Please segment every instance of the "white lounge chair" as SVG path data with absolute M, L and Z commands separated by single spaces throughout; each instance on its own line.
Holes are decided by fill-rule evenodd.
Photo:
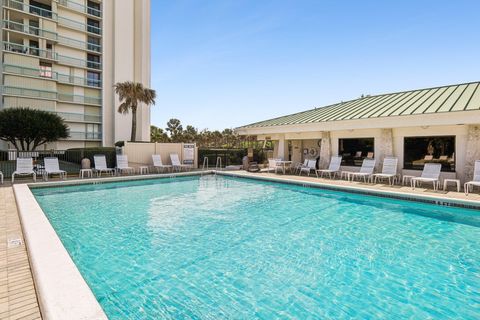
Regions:
M 300 175 L 304 172 L 306 172 L 309 177 L 311 171 L 313 170 L 314 172 L 316 169 L 316 160 L 308 160 L 307 165 L 307 166 L 300 168 L 300 170 L 299 175 Z
M 371 180 L 375 165 L 375 159 L 371 159 L 365 158 L 367 159 L 364 159 L 361 167 L 359 172 L 348 172 L 348 181 L 352 180 L 352 181 L 357 177 L 363 177 L 365 183 L 366 181 L 367 183 L 367 177 L 370 181 Z
M 63 170 L 60 169 L 58 158 L 54 157 L 48 157 L 44 158 L 44 167 L 43 180 L 48 181 L 49 174 L 50 175 L 58 174 L 62 180 L 67 178 L 66 177 L 67 172 Z
M 374 183 L 376 183 L 378 178 L 381 179 L 388 179 L 390 185 L 393 185 L 396 181 L 398 177 L 397 172 L 398 158 L 394 157 L 386 157 L 383 162 L 382 172 L 380 173 L 376 173 L 372 175 L 374 179 Z
M 175 154 L 170 154 L 170 158 L 172 163 L 173 169 L 174 170 L 181 171 L 183 167 L 186 170 L 191 168 L 191 165 L 181 164 L 178 154 L 174 153 Z
M 471 191 L 473 191 L 473 187 L 475 186 L 479 186 L 480 188 L 480 160 L 476 160 L 475 162 L 474 169 L 474 173 L 473 180 L 470 181 L 465 183 L 464 185 L 464 189 L 466 196 Z
M 328 169 L 322 169 L 316 170 L 316 173 L 317 177 L 323 177 L 323 174 L 327 173 L 329 176 L 329 178 L 332 178 L 332 173 L 334 179 L 336 175 L 339 171 L 340 173 L 340 169 L 342 158 L 342 156 L 332 156 L 331 159 Z
M 303 163 L 299 162 L 293 167 L 293 171 L 295 175 L 302 167 L 307 167 L 308 165 L 308 159 L 305 159 Z
M 19 176 L 26 175 L 32 175 L 33 177 L 34 182 L 36 182 L 36 173 L 33 168 L 33 159 L 31 158 L 17 158 L 16 161 L 16 169 L 12 174 L 12 184 L 14 181 L 14 179 L 16 175 L 21 175 Z
M 107 166 L 106 159 L 105 155 L 94 155 L 94 171 L 97 175 L 99 177 L 101 176 L 102 172 L 109 173 L 113 176 L 114 174 L 115 176 L 115 169 L 113 168 L 108 168 Z
M 0 170 L 0 184 L 3 184 L 4 177 L 2 172 Z
M 129 167 L 127 155 L 116 155 L 116 163 L 117 161 L 116 171 L 119 175 L 120 174 L 124 172 L 128 173 L 133 174 L 135 173 L 135 169 L 133 167 Z
M 174 167 L 171 165 L 164 165 L 162 162 L 161 156 L 157 154 L 153 154 L 155 155 L 152 155 L 153 166 L 157 169 L 157 173 L 163 172 L 166 168 L 167 170 L 167 171 L 172 169 Z
M 441 168 L 441 164 L 433 163 L 425 163 L 424 168 L 420 177 L 415 177 L 411 179 L 411 185 L 413 189 L 415 189 L 416 183 L 419 182 L 432 182 L 433 184 L 434 191 L 437 190 L 440 183 L 439 179 Z
M 277 173 L 277 170 L 283 171 L 283 167 L 276 162 L 280 160 L 278 159 L 268 159 L 268 172 L 270 172 L 270 170 L 274 170 L 275 173 Z

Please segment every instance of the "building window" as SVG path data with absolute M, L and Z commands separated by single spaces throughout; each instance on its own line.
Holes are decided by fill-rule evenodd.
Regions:
M 34 40 L 29 40 L 29 50 L 28 54 L 32 55 L 39 56 L 39 42 Z
M 89 86 L 100 87 L 101 85 L 101 80 L 100 73 L 96 72 L 88 71 L 87 74 L 87 85 Z
M 48 78 L 52 78 L 52 64 L 48 63 L 40 62 L 40 76 L 43 77 Z
M 88 1 L 87 4 L 87 13 L 95 16 L 99 17 L 101 16 L 100 5 L 101 4 L 92 1 Z
M 87 31 L 92 33 L 99 34 L 100 34 L 100 22 L 96 20 L 90 19 L 91 18 L 87 19 Z
M 87 49 L 93 51 L 100 52 L 101 50 L 100 42 L 100 38 L 96 37 L 88 36 L 87 41 Z
M 361 166 L 364 158 L 374 158 L 374 138 L 350 138 L 346 139 L 339 139 L 339 155 L 342 156 L 342 165 L 353 166 Z
M 48 18 L 52 18 L 51 5 L 45 4 L 34 0 L 30 0 L 29 5 L 30 3 L 30 10 L 29 8 L 30 13 L 38 15 L 44 17 Z
M 88 68 L 101 69 L 100 56 L 92 54 L 87 54 L 87 66 Z
M 404 137 L 404 169 L 423 170 L 423 168 L 425 163 L 438 163 L 442 165 L 442 171 L 453 172 L 455 171 L 455 136 L 433 136 L 429 137 Z

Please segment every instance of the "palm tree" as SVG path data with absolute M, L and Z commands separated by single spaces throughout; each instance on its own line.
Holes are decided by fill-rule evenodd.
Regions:
M 155 104 L 156 92 L 152 89 L 146 88 L 140 83 L 127 81 L 125 82 L 117 83 L 114 85 L 115 93 L 118 94 L 121 103 L 118 108 L 118 112 L 124 114 L 128 114 L 130 109 L 132 112 L 132 117 L 131 140 L 132 142 L 136 141 L 136 114 L 138 106 L 141 102 L 149 106 Z

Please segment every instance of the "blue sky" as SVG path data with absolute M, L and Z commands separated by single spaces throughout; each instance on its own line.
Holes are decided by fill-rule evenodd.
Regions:
M 164 127 L 169 118 L 179 118 L 184 126 L 190 124 L 200 129 L 207 128 L 211 130 L 234 127 L 270 118 L 355 98 L 363 94 L 375 94 L 480 80 L 480 18 L 480 1 L 403 0 L 399 1 L 319 1 L 220 0 L 216 1 L 151 0 L 152 31 L 152 87 L 158 92 L 157 104 L 152 110 L 152 124 Z

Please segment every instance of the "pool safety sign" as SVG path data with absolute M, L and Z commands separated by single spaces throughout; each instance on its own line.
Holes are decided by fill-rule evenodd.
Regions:
M 193 165 L 194 164 L 195 156 L 195 144 L 183 144 L 183 164 Z

